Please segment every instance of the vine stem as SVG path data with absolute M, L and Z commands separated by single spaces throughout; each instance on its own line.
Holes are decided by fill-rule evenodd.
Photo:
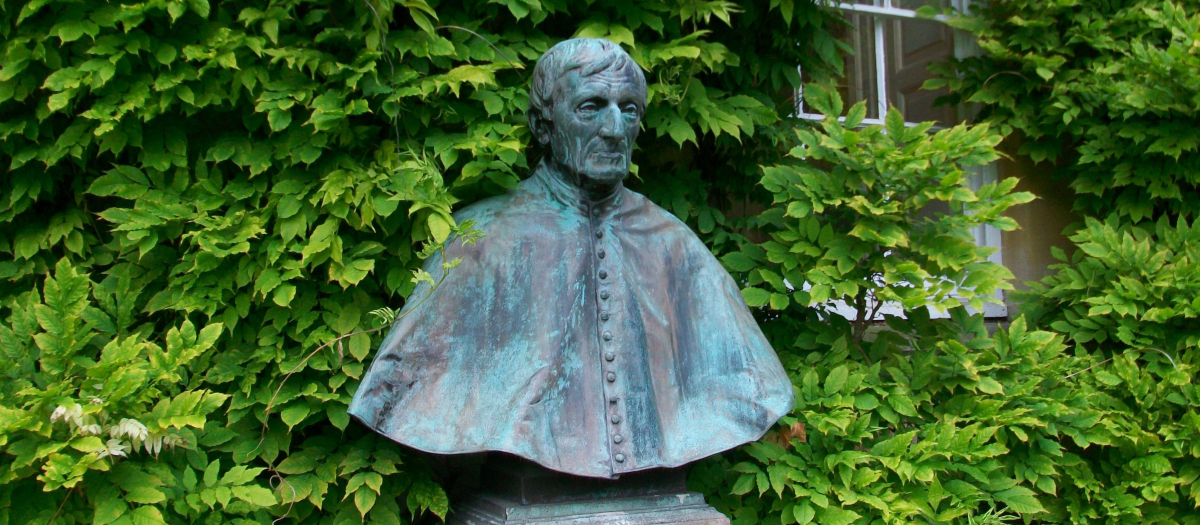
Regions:
M 264 410 L 264 420 L 262 432 L 264 439 L 267 428 L 267 419 L 275 401 L 287 380 L 319 352 L 330 347 L 335 344 L 340 344 L 342 340 L 358 335 L 375 333 L 391 325 L 384 325 L 375 328 L 357 331 L 342 335 L 318 347 L 311 352 L 288 372 L 284 376 L 273 394 Z M 397 317 L 392 324 L 402 319 L 425 302 L 437 289 L 447 277 L 449 272 L 447 269 L 443 269 L 442 275 L 422 299 L 406 312 Z M 445 255 L 444 248 L 439 249 L 444 261 Z
M 62 511 L 66 503 L 73 492 L 78 486 L 78 483 L 69 489 L 63 500 L 58 507 L 56 511 L 49 520 L 47 525 L 53 525 L 54 522 L 58 517 Z
M 434 28 L 435 30 L 442 29 L 453 29 L 463 31 L 475 36 L 485 42 L 511 65 L 515 69 L 524 69 L 524 67 L 516 63 L 500 50 L 496 45 L 486 38 L 474 31 L 457 25 L 442 25 Z
M 439 278 L 430 288 L 429 292 L 407 311 L 400 315 L 391 323 L 371 329 L 361 330 L 339 336 L 328 342 L 319 346 L 307 355 L 284 375 L 275 391 L 272 395 L 263 411 L 263 422 L 259 441 L 251 452 L 257 452 L 265 441 L 265 437 L 269 424 L 269 419 L 274 403 L 286 382 L 292 375 L 300 370 L 309 360 L 320 352 L 337 344 L 340 350 L 342 340 L 358 335 L 374 333 L 391 326 L 422 305 L 442 285 L 449 273 L 449 268 L 444 267 L 442 274 Z M 273 524 L 288 516 L 294 507 L 295 488 L 274 468 L 273 462 L 268 462 L 266 470 L 272 474 L 270 480 L 285 484 L 292 490 L 293 497 L 286 512 L 279 518 L 271 522 Z M 438 249 L 445 261 L 445 246 Z
M 1148 350 L 1152 350 L 1160 353 L 1166 357 L 1176 371 L 1180 371 L 1173 357 L 1162 349 L 1151 347 L 1147 348 L 1144 348 L 1132 350 L 1129 352 L 1143 352 Z M 1096 367 L 1104 364 L 1115 359 L 1111 357 L 1077 372 L 1071 374 L 1063 378 L 1064 380 L 1086 372 Z

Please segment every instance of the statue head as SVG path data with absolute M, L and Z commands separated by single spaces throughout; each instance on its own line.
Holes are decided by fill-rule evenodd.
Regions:
M 631 164 L 630 157 L 646 105 L 647 89 L 644 76 L 640 68 L 627 53 L 616 44 L 603 39 L 581 38 L 562 41 L 551 48 L 539 60 L 533 73 L 528 114 L 530 128 L 539 143 L 550 150 L 548 161 L 571 182 L 586 190 L 600 190 L 613 187 L 627 175 Z

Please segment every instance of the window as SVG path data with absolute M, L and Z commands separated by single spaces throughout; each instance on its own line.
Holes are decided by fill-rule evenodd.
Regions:
M 934 102 L 946 90 L 920 90 L 921 85 L 934 75 L 928 71 L 928 65 L 954 57 L 962 58 L 979 53 L 974 41 L 969 35 L 945 25 L 945 16 L 939 15 L 931 19 L 918 16 L 917 9 L 929 5 L 940 11 L 949 6 L 964 12 L 971 0 L 858 0 L 854 2 L 836 2 L 829 5 L 842 11 L 849 24 L 841 38 L 853 52 L 845 55 L 845 74 L 837 87 L 847 108 L 860 101 L 867 101 L 867 116 L 863 125 L 881 125 L 890 106 L 899 110 L 911 126 L 923 121 L 934 121 L 940 126 L 951 126 L 969 117 L 966 107 L 935 106 Z M 988 259 L 1002 265 L 1001 232 L 994 227 L 982 226 L 974 232 L 977 245 L 998 248 Z M 975 190 L 998 179 L 997 166 L 992 164 L 977 168 L 971 182 Z M 1008 317 L 1005 304 L 986 304 L 984 310 L 985 317 Z M 805 112 L 802 91 L 796 95 L 796 114 L 802 118 L 823 119 L 824 115 Z M 854 318 L 854 310 L 847 305 L 835 305 L 834 310 L 849 318 Z M 900 309 L 886 306 L 879 313 L 898 314 Z M 932 311 L 934 317 L 945 317 L 944 313 Z

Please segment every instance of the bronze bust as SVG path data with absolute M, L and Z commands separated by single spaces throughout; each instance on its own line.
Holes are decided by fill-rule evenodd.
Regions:
M 472 245 L 448 242 L 445 256 L 462 260 L 423 304 L 395 323 L 353 398 L 348 412 L 372 429 L 404 445 L 441 455 L 501 450 L 568 474 L 604 479 L 656 467 L 676 467 L 759 438 L 792 406 L 793 388 L 784 370 L 742 299 L 738 286 L 697 236 L 679 219 L 623 185 L 648 92 L 641 68 L 618 46 L 600 39 L 572 39 L 557 44 L 540 59 L 533 74 L 528 117 L 532 133 L 549 151 L 530 176 L 508 193 L 470 205 L 455 214 L 456 221 L 473 220 L 485 236 Z M 436 278 L 443 273 L 441 256 L 434 256 L 424 266 Z M 423 298 L 430 288 L 422 283 L 412 294 Z

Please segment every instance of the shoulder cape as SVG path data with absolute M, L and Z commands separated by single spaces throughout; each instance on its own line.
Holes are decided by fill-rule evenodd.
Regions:
M 374 430 L 402 444 L 439 455 L 501 450 L 568 474 L 604 478 L 655 467 L 676 467 L 760 438 L 792 406 L 793 388 L 777 357 L 750 314 L 735 283 L 713 255 L 686 225 L 642 196 L 622 187 L 606 201 L 594 202 L 540 168 L 511 192 L 462 209 L 455 220 L 473 220 L 485 236 L 472 245 L 448 241 L 445 257 L 462 261 L 431 294 L 427 283 L 415 288 L 403 315 L 391 329 L 352 400 L 349 413 Z M 424 268 L 437 278 L 444 272 L 440 255 L 428 259 Z

